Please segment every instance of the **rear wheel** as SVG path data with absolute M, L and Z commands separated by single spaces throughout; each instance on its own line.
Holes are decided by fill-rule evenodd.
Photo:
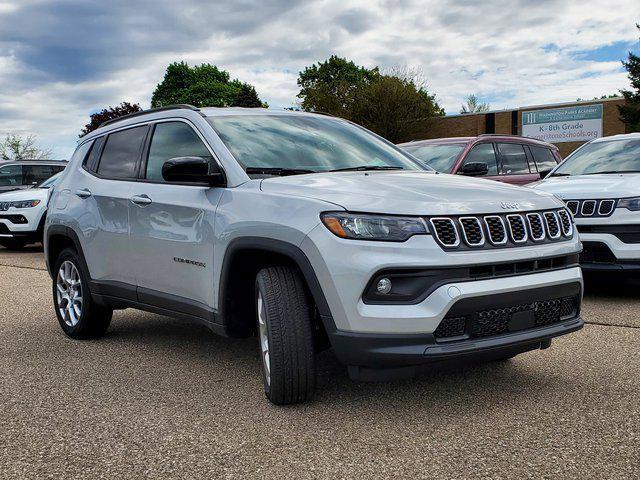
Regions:
M 65 249 L 57 259 L 53 271 L 54 275 L 53 282 L 53 297 L 56 315 L 63 331 L 71 338 L 89 338 L 102 336 L 108 328 L 112 317 L 112 310 L 95 303 L 88 288 L 88 274 L 77 253 L 72 249 Z
M 312 399 L 315 389 L 315 357 L 311 319 L 312 305 L 308 298 L 303 280 L 295 269 L 285 266 L 264 268 L 258 274 L 256 280 L 256 313 L 263 370 L 263 379 L 265 394 L 272 403 L 279 405 L 301 403 Z

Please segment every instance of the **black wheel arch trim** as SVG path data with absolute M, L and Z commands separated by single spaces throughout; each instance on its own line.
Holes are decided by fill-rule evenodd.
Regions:
M 47 269 L 50 275 L 53 275 L 52 271 L 55 261 L 55 259 L 50 258 L 50 254 L 51 238 L 55 236 L 60 236 L 67 237 L 73 244 L 81 260 L 84 264 L 84 267 L 89 274 L 89 271 L 83 251 L 80 239 L 76 232 L 70 227 L 62 225 L 51 225 L 46 229 L 45 236 L 46 234 L 45 252 L 44 250 Z
M 263 250 L 286 256 L 294 262 L 301 272 L 317 308 L 327 332 L 332 332 L 336 330 L 335 323 L 325 296 L 312 264 L 301 248 L 289 242 L 265 237 L 256 237 L 252 236 L 236 238 L 229 243 L 226 249 L 221 270 L 218 292 L 218 311 L 222 319 L 225 317 L 223 304 L 220 300 L 225 298 L 226 288 L 226 280 L 229 276 L 229 271 L 232 260 L 237 251 L 247 249 Z

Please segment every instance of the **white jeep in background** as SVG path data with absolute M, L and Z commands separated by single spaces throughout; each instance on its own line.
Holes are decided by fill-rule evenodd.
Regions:
M 640 270 L 640 132 L 595 139 L 585 144 L 570 155 L 543 180 L 532 185 L 535 189 L 550 192 L 563 200 L 572 213 L 584 248 L 580 258 L 580 265 L 586 270 L 630 271 Z

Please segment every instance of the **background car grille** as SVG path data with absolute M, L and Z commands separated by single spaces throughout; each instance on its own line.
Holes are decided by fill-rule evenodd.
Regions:
M 578 313 L 579 299 L 576 295 L 526 303 L 508 307 L 483 310 L 474 312 L 465 316 L 445 317 L 435 331 L 434 336 L 439 340 L 450 341 L 463 338 L 484 338 L 503 334 L 514 331 L 520 331 L 550 325 L 575 317 Z M 531 323 L 523 328 L 521 324 L 514 323 L 514 315 L 523 312 L 530 312 Z
M 432 232 L 440 245 L 446 249 L 460 248 L 503 247 L 512 247 L 533 242 L 549 242 L 565 240 L 573 236 L 573 226 L 570 214 L 564 209 L 559 211 L 554 210 L 521 214 L 452 217 L 443 217 L 431 218 Z
M 609 199 L 595 200 L 590 199 L 586 200 L 567 200 L 566 203 L 567 207 L 576 218 L 587 217 L 608 217 L 613 213 L 617 204 L 617 199 Z

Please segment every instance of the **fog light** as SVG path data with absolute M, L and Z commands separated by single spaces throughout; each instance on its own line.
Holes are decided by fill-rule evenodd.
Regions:
M 385 295 L 389 293 L 391 293 L 390 292 L 392 288 L 392 283 L 390 279 L 385 277 L 380 279 L 377 284 L 376 289 L 379 294 Z

